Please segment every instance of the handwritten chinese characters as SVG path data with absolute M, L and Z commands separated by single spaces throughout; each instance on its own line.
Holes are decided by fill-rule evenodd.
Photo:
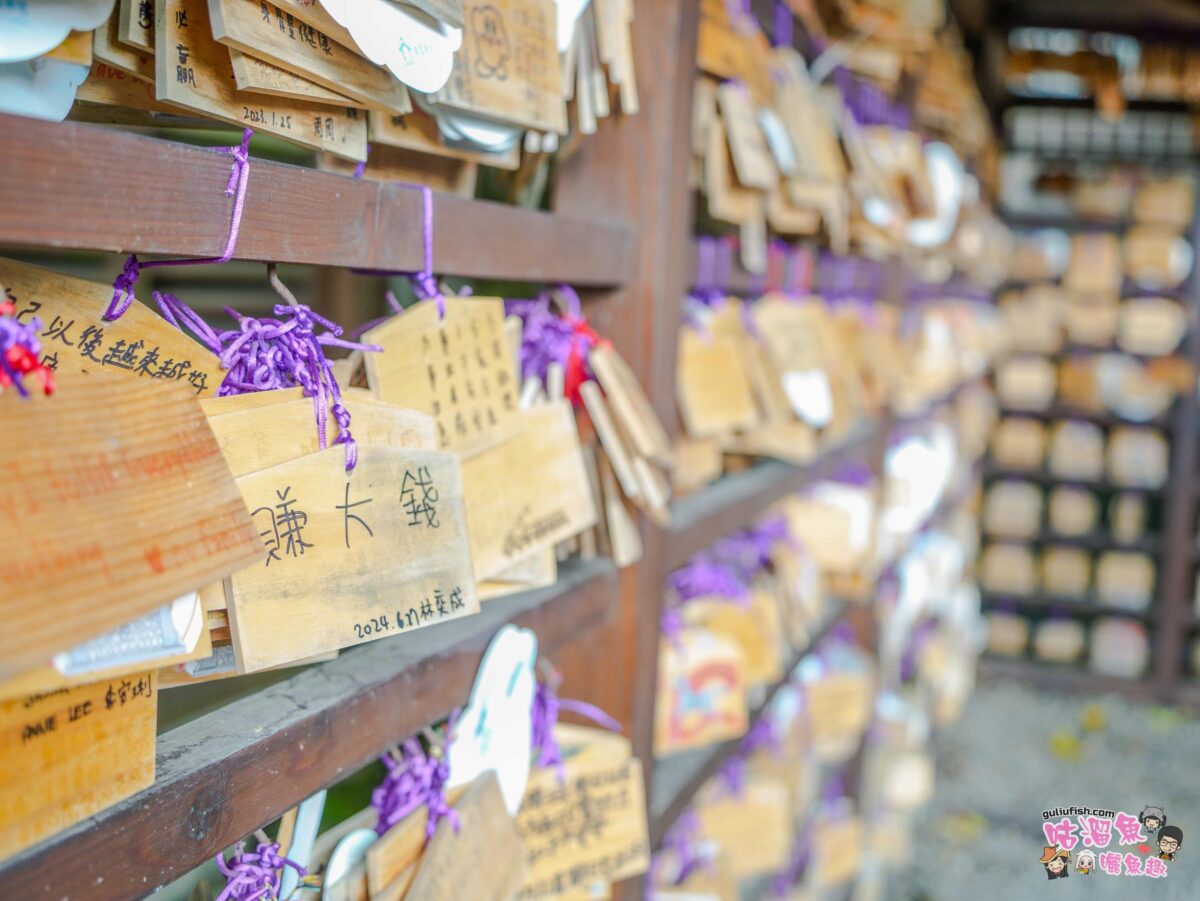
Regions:
M 207 0 L 207 11 L 211 25 L 211 37 L 225 47 L 239 50 L 330 90 L 370 106 L 401 114 L 411 112 L 411 102 L 406 88 L 385 69 L 372 63 L 348 47 L 338 43 L 306 20 L 304 10 L 297 14 L 268 2 L 251 3 L 246 0 Z
M 0 280 L 16 310 L 16 318 L 27 325 L 37 319 L 42 347 L 42 363 L 58 372 L 121 372 L 154 382 L 183 384 L 198 396 L 214 395 L 224 376 L 216 356 L 136 301 L 120 319 L 108 323 L 101 318 L 111 299 L 112 287 L 82 280 L 10 260 L 0 259 Z
M 579 895 L 598 882 L 613 882 L 644 872 L 650 863 L 641 761 L 630 757 L 627 740 L 586 728 L 559 726 L 556 731 L 567 750 L 562 776 L 554 766 L 532 773 L 516 823 L 525 848 L 526 878 L 519 899 L 537 899 Z
M 250 102 L 238 91 L 228 49 L 215 41 L 206 0 L 156 0 L 155 15 L 156 42 L 155 83 L 156 99 L 237 125 L 248 126 L 286 138 L 302 145 L 359 161 L 366 159 L 366 116 L 364 111 L 257 93 Z M 247 3 L 246 10 L 257 20 L 258 8 Z
M 161 386 L 157 381 L 114 376 L 98 371 L 90 375 L 62 374 L 59 392 L 42 402 L 22 402 L 14 395 L 0 397 L 5 428 L 0 430 L 0 581 L 0 677 L 8 677 L 40 664 L 48 658 L 257 560 L 262 546 L 241 496 L 191 390 L 179 384 Z
M 439 320 L 433 302 L 423 303 L 371 330 L 362 340 L 381 345 L 385 352 L 366 355 L 366 368 L 371 389 L 380 399 L 431 414 L 435 420 L 440 446 L 469 456 L 511 437 L 519 427 L 515 363 L 504 338 L 502 300 L 488 298 L 448 299 L 445 320 Z
M 150 785 L 154 780 L 157 709 L 156 675 L 152 672 L 0 702 L 0 795 L 0 858 L 6 858 Z
M 458 460 L 445 453 L 362 444 L 356 469 L 347 474 L 340 446 L 250 473 L 237 480 L 260 539 L 259 563 L 233 575 L 230 623 L 240 670 L 254 671 L 478 612 L 469 554 Z

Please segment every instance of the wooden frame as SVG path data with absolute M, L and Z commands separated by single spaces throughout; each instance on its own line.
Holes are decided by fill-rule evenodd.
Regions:
M 1112 610 L 1086 601 L 1080 604 L 1045 596 L 1015 597 L 985 593 L 984 608 L 1014 607 L 1030 611 L 1076 608 L 1083 619 L 1104 615 L 1137 619 L 1147 625 L 1151 659 L 1148 673 L 1139 679 L 1106 678 L 1080 668 L 1042 664 L 1033 660 L 986 657 L 982 663 L 982 673 L 1015 677 L 1048 688 L 1075 691 L 1111 691 L 1139 698 L 1191 703 L 1200 697 L 1200 680 L 1188 674 L 1187 643 L 1197 620 L 1192 608 L 1195 581 L 1197 496 L 1200 489 L 1197 472 L 1200 461 L 1200 403 L 1194 381 L 1170 410 L 1146 423 L 1132 423 L 1111 413 L 1081 410 L 1058 403 L 1043 411 L 1013 411 L 1013 415 L 1050 421 L 1062 418 L 1085 419 L 1102 427 L 1143 424 L 1166 432 L 1171 444 L 1170 475 L 1162 488 L 1147 489 L 1118 485 L 1105 478 L 1095 480 L 1062 478 L 1042 469 L 1030 470 L 1002 467 L 989 461 L 985 467 L 984 480 L 1019 479 L 1050 488 L 1071 484 L 1109 493 L 1137 493 L 1162 500 L 1164 512 L 1160 536 L 1125 545 L 1102 533 L 1073 537 L 1042 533 L 1025 543 L 1037 546 L 1046 543 L 1098 550 L 1132 550 L 1153 555 L 1159 564 L 1155 601 L 1147 610 L 1135 612 Z M 1153 293 L 1175 298 L 1187 305 L 1188 331 L 1183 344 L 1173 355 L 1200 364 L 1200 278 L 1194 269 L 1183 287 Z M 1134 223 L 1127 219 L 1100 222 L 1024 216 L 1008 216 L 1010 224 L 1022 229 L 1059 228 L 1069 231 L 1103 230 L 1120 234 Z M 1194 214 L 1189 240 L 1194 248 L 1200 239 L 1200 214 Z M 1120 296 L 1144 293 L 1125 283 Z M 1053 357 L 1061 357 L 1073 350 L 1067 347 Z
M 488 603 L 481 615 L 423 632 L 421 639 L 385 639 L 295 675 L 159 736 L 157 781 L 152 788 L 0 866 L 0 884 L 21 899 L 84 897 L 95 900 L 141 897 L 272 820 L 316 789 L 336 781 L 464 701 L 485 643 L 500 625 L 511 620 L 536 630 L 544 653 L 564 671 L 563 693 L 601 706 L 623 723 L 654 787 L 652 831 L 656 843 L 702 781 L 733 751 L 736 742 L 708 749 L 685 766 L 670 760 L 657 770 L 651 752 L 662 590 L 668 572 L 712 540 L 751 523 L 773 502 L 832 471 L 846 456 L 866 456 L 878 472 L 894 418 L 886 414 L 864 424 L 806 468 L 764 462 L 677 503 L 675 525 L 665 531 L 643 521 L 644 560 L 618 573 L 606 561 L 565 567 L 556 586 Z M 629 362 L 663 420 L 674 426 L 675 338 L 694 267 L 688 140 L 699 9 L 690 0 L 636 0 L 635 65 L 643 73 L 638 116 L 612 118 L 559 162 L 553 213 L 435 195 L 433 268 L 440 274 L 534 282 L 567 282 L 582 288 L 589 318 Z M 230 158 L 195 147 L 79 124 L 53 124 L 0 116 L 0 246 L 198 256 L 218 254 L 225 240 L 231 202 L 223 196 Z M 235 258 L 340 267 L 325 274 L 326 294 L 345 292 L 349 269 L 415 271 L 423 266 L 422 201 L 417 191 L 255 159 Z M 902 270 L 897 259 L 887 268 L 889 301 L 900 299 Z M 641 879 L 617 887 L 620 898 L 641 897 Z M 749 288 L 749 278 L 735 265 L 729 288 Z M 869 607 L 847 617 L 869 632 Z M 320 310 L 345 309 L 333 295 Z

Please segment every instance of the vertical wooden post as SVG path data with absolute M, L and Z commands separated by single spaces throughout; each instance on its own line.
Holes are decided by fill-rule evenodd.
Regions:
M 588 315 L 613 342 L 639 377 L 660 417 L 675 431 L 674 375 L 676 339 L 688 279 L 686 273 L 692 218 L 688 173 L 698 5 L 690 0 L 636 0 L 634 43 L 640 110 L 636 116 L 616 116 L 603 122 L 597 134 L 589 137 L 557 171 L 555 210 L 624 223 L 638 231 L 634 270 L 620 290 L 586 296 Z M 653 773 L 652 740 L 665 544 L 663 531 L 643 522 L 644 559 L 622 573 L 617 615 L 611 627 L 564 654 L 564 690 L 604 705 L 628 727 L 635 751 L 645 764 L 648 784 Z M 622 898 L 640 898 L 641 880 L 623 886 Z
M 1166 506 L 1163 523 L 1161 564 L 1151 648 L 1153 689 L 1159 698 L 1167 699 L 1176 695 L 1185 677 L 1187 637 L 1192 620 L 1193 569 L 1196 532 L 1198 443 L 1200 439 L 1200 401 L 1194 379 L 1179 400 L 1173 417 L 1169 482 L 1162 495 Z M 1200 363 L 1200 279 L 1193 270 L 1184 298 L 1188 315 L 1188 332 L 1182 351 L 1193 364 Z M 1193 248 L 1200 239 L 1200 215 L 1194 214 L 1191 238 Z

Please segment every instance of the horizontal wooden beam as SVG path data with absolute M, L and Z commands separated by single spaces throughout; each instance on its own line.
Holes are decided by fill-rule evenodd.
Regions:
M 846 460 L 867 458 L 880 436 L 881 421 L 874 419 L 858 423 L 845 439 L 826 449 L 808 466 L 797 466 L 773 460 L 761 462 L 742 472 L 727 476 L 677 502 L 673 509 L 673 523 L 667 536 L 666 565 L 669 570 L 682 565 L 694 554 L 734 531 L 748 527 L 771 504 L 815 481 L 828 477 Z
M 1152 619 L 1155 611 L 1153 606 L 1138 610 L 1115 607 L 1098 601 L 1094 595 L 1070 596 L 1041 592 L 1031 595 L 1020 595 L 985 591 L 982 596 L 982 604 L 986 610 L 1005 610 L 1010 608 L 1021 612 L 1046 616 L 1060 615 L 1089 619 L 1100 617 L 1112 617 L 1148 621 Z
M 657 848 L 675 820 L 690 806 L 696 793 L 740 747 L 741 739 L 737 739 L 671 755 L 655 762 L 649 802 L 650 810 L 650 838 L 652 846 Z M 751 723 L 755 722 L 769 707 L 775 696 L 790 680 L 792 672 L 845 614 L 845 605 L 838 602 L 811 639 L 807 647 L 796 653 L 786 665 L 784 678 L 770 685 L 762 699 L 751 711 Z
M 982 679 L 1004 678 L 1024 682 L 1048 691 L 1093 694 L 1114 693 L 1141 700 L 1150 699 L 1154 694 L 1153 686 L 1147 678 L 1129 679 L 1097 674 L 1081 666 L 1060 665 L 1025 659 L 1009 659 L 984 656 L 979 662 L 979 672 Z
M 4 897 L 26 899 L 139 899 L 277 817 L 310 794 L 355 772 L 400 740 L 441 719 L 467 700 L 481 656 L 496 630 L 509 621 L 536 631 L 542 652 L 552 657 L 557 649 L 608 621 L 617 600 L 617 573 L 610 560 L 564 566 L 554 587 L 487 602 L 479 615 L 352 649 L 333 661 L 311 668 L 159 736 L 155 785 L 6 863 L 0 870 Z
M 85 250 L 203 257 L 221 254 L 227 235 L 233 201 L 225 196 L 231 165 L 230 157 L 198 147 L 79 123 L 57 123 L 0 115 L 0 245 L 28 248 Z M 365 180 L 252 158 L 245 205 L 235 258 L 401 272 L 420 270 L 424 264 L 422 193 L 406 185 Z M 578 285 L 616 285 L 632 267 L 636 249 L 633 231 L 621 223 L 604 223 L 499 204 L 434 194 L 433 265 L 438 274 L 532 282 L 566 282 Z

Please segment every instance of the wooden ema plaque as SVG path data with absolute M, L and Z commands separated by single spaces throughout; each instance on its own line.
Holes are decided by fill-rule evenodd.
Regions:
M 154 53 L 154 32 L 155 24 L 153 0 L 119 0 L 117 9 L 112 17 L 117 25 L 117 37 L 120 42 L 134 49 L 150 54 Z
M 209 422 L 233 474 L 238 477 L 321 451 L 312 398 L 299 398 L 259 407 L 209 414 Z M 344 403 L 351 417 L 351 433 L 359 445 L 377 445 L 390 448 L 436 449 L 433 424 L 429 417 L 417 412 L 358 398 L 343 397 Z M 327 445 L 331 447 L 341 432 L 331 417 L 326 424 Z M 235 398 L 218 398 L 210 409 L 221 409 L 222 402 Z M 260 393 L 284 395 L 292 392 L 276 391 Z
M 214 41 L 270 64 L 341 95 L 348 96 L 362 104 L 403 114 L 412 110 L 407 88 L 386 69 L 373 63 L 332 39 L 299 16 L 283 10 L 271 3 L 257 3 L 252 0 L 206 0 Z
M 454 807 L 460 819 L 456 830 L 448 819 L 440 820 L 436 832 L 425 848 L 411 886 L 403 897 L 425 901 L 465 901 L 469 899 L 504 901 L 516 897 L 525 876 L 524 850 L 517 830 L 505 807 L 504 800 L 494 773 L 489 772 L 472 783 Z
M 567 134 L 567 121 L 561 65 L 556 44 L 556 8 L 553 0 L 463 0 L 465 26 L 462 45 L 455 55 L 453 69 L 447 84 L 431 97 L 439 104 L 466 112 L 471 112 L 536 130 Z
M 780 612 L 775 599 L 760 591 L 754 591 L 750 604 L 744 606 L 719 597 L 697 598 L 683 605 L 684 620 L 688 625 L 702 627 L 731 641 L 742 651 L 746 684 L 751 686 L 775 683 L 782 677 L 782 657 L 779 637 L 782 631 Z
M 503 300 L 491 298 L 446 298 L 445 318 L 439 320 L 435 302 L 426 300 L 370 330 L 361 340 L 382 347 L 384 352 L 364 355 L 368 383 L 378 399 L 433 415 L 441 447 L 469 456 L 511 438 L 520 429 L 515 364 L 504 338 Z
M 106 24 L 93 31 L 93 57 L 95 62 L 103 62 L 119 70 L 149 82 L 154 79 L 154 63 L 152 46 L 149 50 L 134 49 L 120 41 L 119 34 L 119 17 L 114 14 Z M 150 9 L 154 8 L 151 2 Z
M 236 49 L 230 48 L 229 54 L 238 91 L 271 95 L 347 108 L 361 108 L 363 104 L 310 81 L 294 73 Z
M 99 374 L 63 376 L 54 395 L 23 400 L 12 390 L 0 397 L 0 460 L 0 582 L 0 678 L 6 678 L 43 663 L 49 657 L 152 610 L 260 558 L 261 541 L 210 430 L 188 387 Z
M 499 153 L 449 146 L 443 142 L 436 120 L 422 110 L 417 109 L 406 115 L 398 115 L 372 109 L 368 114 L 369 137 L 372 145 L 382 145 L 440 157 L 478 163 L 509 171 L 516 171 L 520 164 L 520 146 L 515 144 L 509 149 Z
M 590 897 L 590 889 L 598 883 L 610 883 L 645 873 L 650 859 L 642 762 L 632 756 L 629 742 L 620 736 L 590 728 L 559 724 L 554 731 L 564 757 L 562 772 L 554 767 L 533 770 L 516 823 L 525 850 L 526 878 L 518 898 L 527 900 Z
M 338 446 L 241 477 L 237 481 L 260 537 L 258 561 L 233 576 L 230 623 L 240 671 L 255 671 L 479 612 L 469 555 L 461 478 L 457 460 L 447 453 L 369 446 L 359 447 L 356 469 L 346 472 L 344 448 Z
M 227 48 L 214 40 L 206 0 L 156 0 L 155 13 L 156 42 L 155 67 L 155 88 L 157 100 L 239 126 L 277 135 L 305 146 L 359 161 L 366 160 L 366 114 L 361 111 L 261 94 L 248 97 L 239 93 Z M 258 15 L 257 5 L 250 8 Z
M 550 547 L 597 524 L 597 512 L 570 405 L 564 400 L 537 406 L 521 413 L 521 429 L 515 438 L 462 462 L 462 474 L 472 555 L 477 580 L 490 578 L 530 555 Z
M 155 673 L 151 672 L 0 702 L 0 812 L 0 859 L 5 859 L 151 785 L 154 781 L 158 691 Z
M 703 791 L 695 807 L 701 824 L 701 835 L 722 849 L 732 874 L 738 879 L 774 873 L 786 866 L 792 844 L 793 834 L 789 792 L 786 784 L 777 780 L 750 775 L 738 791 L 731 790 L 719 775 Z
M 184 385 L 192 394 L 203 397 L 214 395 L 225 377 L 216 355 L 174 327 L 144 305 L 135 301 L 119 319 L 108 323 L 101 318 L 112 300 L 112 286 L 76 278 L 0 257 L 0 284 L 14 303 L 16 320 L 27 324 L 34 318 L 40 320 L 41 362 L 58 373 L 122 372 L 152 386 Z
M 738 337 L 714 328 L 708 329 L 686 325 L 679 332 L 677 367 L 677 395 L 681 414 L 690 438 L 726 437 L 738 430 L 756 425 L 759 416 L 751 384 L 744 365 Z
M 742 736 L 748 728 L 748 713 L 743 658 L 740 650 L 732 641 L 701 629 L 684 629 L 676 642 L 667 639 L 660 643 L 659 664 L 658 701 L 655 707 L 654 753 L 659 756 Z

